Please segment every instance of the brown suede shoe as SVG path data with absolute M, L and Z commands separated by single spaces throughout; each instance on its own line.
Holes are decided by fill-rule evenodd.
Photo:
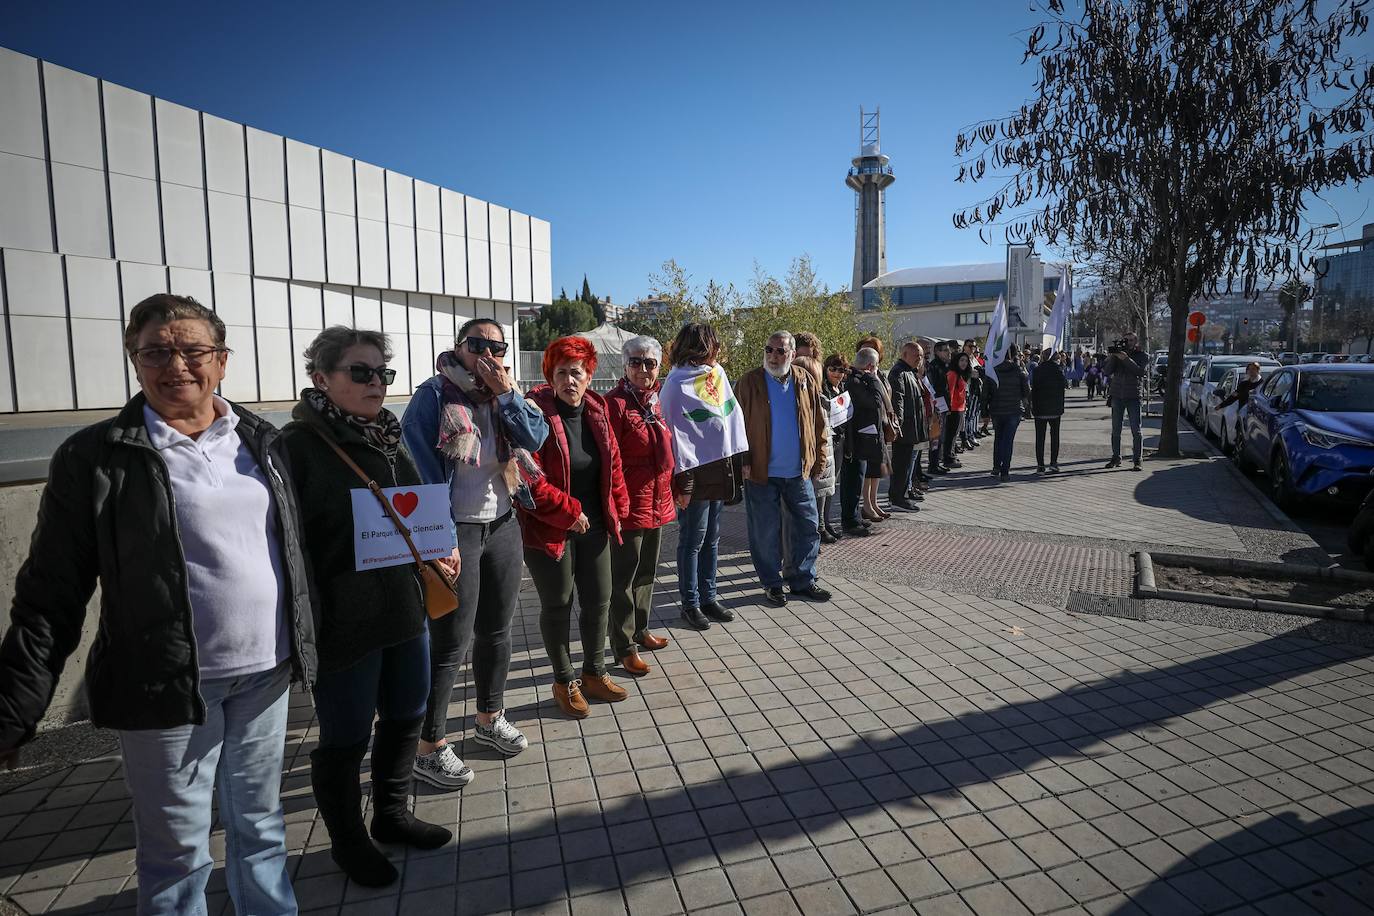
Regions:
M 596 675 L 584 672 L 581 679 L 583 694 L 589 699 L 611 702 L 617 702 L 625 700 L 628 696 L 627 691 L 620 687 L 606 674 Z
M 580 689 L 580 682 L 575 680 L 567 684 L 553 683 L 553 696 L 563 714 L 571 718 L 578 719 L 586 718 L 590 712 L 588 704 Z
M 641 658 L 637 650 L 632 648 L 623 656 L 619 660 L 621 667 L 628 673 L 635 676 L 641 676 L 646 675 L 651 672 L 651 667 L 645 662 Z
M 657 636 L 646 630 L 643 634 L 636 638 L 636 642 L 641 648 L 652 651 L 664 648 L 669 645 L 669 639 Z

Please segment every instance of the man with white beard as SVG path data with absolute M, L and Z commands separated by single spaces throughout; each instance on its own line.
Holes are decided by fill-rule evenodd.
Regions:
M 749 448 L 744 464 L 744 490 L 752 561 L 771 605 L 780 606 L 787 604 L 786 582 L 792 595 L 814 601 L 828 601 L 831 594 L 816 581 L 815 564 L 819 549 L 814 481 L 824 473 L 830 436 L 827 413 L 822 404 L 819 384 L 809 372 L 793 363 L 795 344 L 791 333 L 779 330 L 768 339 L 762 365 L 742 376 L 735 388 L 744 417 Z M 796 570 L 784 579 L 778 534 L 786 516 L 791 558 Z

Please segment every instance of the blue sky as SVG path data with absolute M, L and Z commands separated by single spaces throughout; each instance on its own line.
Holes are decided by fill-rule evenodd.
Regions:
M 851 279 L 854 195 L 842 182 L 857 145 L 858 107 L 882 106 L 883 145 L 898 178 L 888 193 L 888 267 L 1001 260 L 1002 250 L 951 226 L 952 211 L 979 198 L 979 187 L 955 184 L 952 152 L 955 131 L 975 119 L 1007 113 L 1030 92 L 1032 69 L 1021 66 L 1020 33 L 1033 22 L 1025 0 L 977 0 L 965 3 L 694 2 L 690 3 L 451 2 L 218 4 L 8 2 L 0 44 L 181 103 L 328 148 L 548 219 L 553 223 L 554 288 L 579 286 L 585 271 L 595 291 L 623 303 L 648 292 L 648 273 L 675 257 L 694 277 L 746 284 L 756 262 L 778 274 L 796 254 L 810 253 L 824 281 L 837 289 Z M 1316 204 L 1313 223 L 1374 221 L 1369 185 L 1330 196 L 1339 216 Z

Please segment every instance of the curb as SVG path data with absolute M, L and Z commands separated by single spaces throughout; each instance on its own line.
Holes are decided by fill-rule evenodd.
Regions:
M 1155 580 L 1152 554 L 1142 551 L 1135 554 L 1137 577 L 1133 598 L 1168 600 L 1246 610 L 1294 615 L 1359 623 L 1374 623 L 1374 609 L 1339 608 L 1265 599 L 1158 588 Z M 1163 561 L 1189 565 L 1205 571 L 1239 574 L 1268 573 L 1303 579 L 1319 579 L 1374 585 L 1374 574 L 1306 564 L 1287 564 L 1227 558 L 1194 557 L 1187 555 L 1161 553 L 1153 555 Z

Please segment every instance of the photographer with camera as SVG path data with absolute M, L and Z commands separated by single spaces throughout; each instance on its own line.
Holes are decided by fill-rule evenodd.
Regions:
M 1109 345 L 1105 369 L 1108 376 L 1107 388 L 1111 403 L 1112 429 L 1111 438 L 1112 458 L 1104 467 L 1110 469 L 1121 467 L 1121 436 L 1124 417 L 1129 413 L 1132 437 L 1133 471 L 1142 471 L 1141 388 L 1146 372 L 1147 356 L 1138 346 L 1138 336 L 1132 332 Z

